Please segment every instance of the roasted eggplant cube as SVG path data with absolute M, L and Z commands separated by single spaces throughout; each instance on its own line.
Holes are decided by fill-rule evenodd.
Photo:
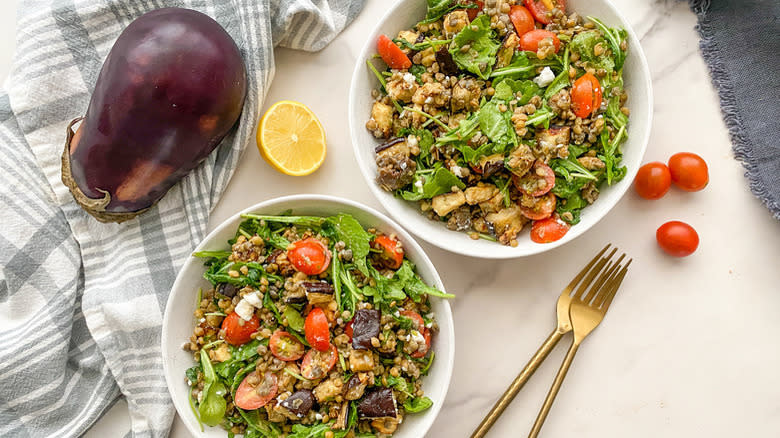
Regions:
M 305 292 L 308 302 L 314 305 L 322 303 L 327 303 L 333 300 L 335 290 L 333 286 L 326 282 L 303 282 L 302 286 Z
M 379 310 L 360 309 L 356 311 L 354 319 L 352 320 L 353 336 L 352 347 L 357 350 L 366 350 L 372 347 L 371 338 L 378 337 L 380 330 L 380 325 L 381 315 Z
M 395 397 L 391 388 L 373 388 L 366 391 L 366 393 L 359 403 L 357 407 L 358 414 L 360 418 L 397 418 L 397 410 Z
M 235 285 L 228 283 L 221 283 L 217 286 L 216 291 L 217 293 L 230 298 L 234 297 L 238 291 L 238 289 Z
M 315 404 L 315 397 L 313 391 L 306 389 L 302 389 L 297 391 L 281 402 L 281 406 L 287 409 L 298 417 L 305 417 Z

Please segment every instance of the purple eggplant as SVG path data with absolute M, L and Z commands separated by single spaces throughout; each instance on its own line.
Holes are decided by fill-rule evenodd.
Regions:
M 360 418 L 397 418 L 397 410 L 395 397 L 391 388 L 373 388 L 366 391 L 366 393 L 357 405 L 358 414 Z
M 133 21 L 120 35 L 105 60 L 84 119 L 75 119 L 68 128 L 68 136 L 62 158 L 62 179 L 80 205 L 99 220 L 105 222 L 121 222 L 132 218 L 154 205 L 177 182 L 204 160 L 235 124 L 242 110 L 247 88 L 244 62 L 234 40 L 215 20 L 197 11 L 178 8 L 165 8 L 150 12 Z M 80 120 L 80 125 L 74 134 L 72 127 Z
M 372 347 L 371 339 L 379 336 L 381 319 L 381 314 L 379 310 L 360 309 L 356 311 L 355 316 L 352 321 L 353 337 L 352 343 L 353 349 L 360 350 L 366 350 Z

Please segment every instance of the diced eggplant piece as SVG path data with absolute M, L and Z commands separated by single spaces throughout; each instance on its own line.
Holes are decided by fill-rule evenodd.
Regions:
M 501 154 L 492 154 L 494 155 L 485 156 L 481 157 L 478 163 L 478 168 L 482 169 L 482 173 L 483 179 L 488 178 L 493 175 L 504 169 L 504 156 Z
M 499 192 L 498 188 L 494 185 L 479 182 L 476 186 L 468 187 L 464 192 L 468 204 L 473 205 L 488 201 Z
M 375 363 L 373 355 L 370 351 L 366 350 L 351 350 L 349 358 L 349 367 L 352 372 L 364 372 L 371 371 L 375 368 Z
M 349 406 L 349 401 L 344 401 L 341 406 L 339 413 L 335 422 L 332 428 L 334 430 L 342 430 L 346 428 L 349 412 L 350 411 Z
M 305 292 L 309 303 L 314 304 L 327 303 L 333 300 L 333 295 L 335 291 L 334 287 L 330 283 L 319 281 L 321 282 L 303 282 L 301 285 Z
M 360 350 L 370 349 L 372 347 L 371 338 L 378 337 L 380 330 L 380 325 L 381 315 L 379 310 L 358 309 L 352 321 L 353 335 L 353 342 L 352 340 L 353 349 Z
M 280 403 L 282 407 L 286 408 L 298 417 L 305 417 L 315 404 L 315 397 L 313 392 L 309 389 L 301 389 L 292 394 L 292 395 Z
M 466 203 L 466 199 L 464 193 L 460 191 L 438 195 L 432 198 L 432 208 L 439 216 L 444 217 L 462 205 Z
M 360 401 L 357 407 L 358 414 L 360 418 L 397 418 L 397 410 L 395 397 L 391 388 L 373 388 L 368 390 L 364 396 Z
M 217 286 L 216 291 L 217 293 L 230 298 L 234 297 L 238 291 L 238 289 L 235 285 L 228 283 L 221 283 Z
M 362 397 L 365 391 L 366 387 L 368 383 L 368 374 L 364 373 L 355 374 L 348 380 L 344 397 L 347 400 L 356 400 Z
M 392 146 L 405 141 L 405 138 L 401 137 L 397 137 L 379 145 L 375 148 L 375 152 L 378 153 L 382 151 L 391 147 Z
M 458 74 L 459 70 L 458 66 L 454 61 L 451 54 L 448 49 L 448 45 L 443 45 L 436 53 L 436 60 L 439 65 L 440 71 L 446 75 L 453 76 Z
M 326 401 L 331 400 L 342 393 L 342 382 L 340 377 L 332 377 L 323 381 L 313 389 L 314 395 L 318 402 L 322 403 Z
M 497 54 L 495 68 L 497 69 L 507 67 L 511 62 L 516 49 L 519 45 L 519 38 L 515 32 L 509 32 L 504 39 L 503 43 Z

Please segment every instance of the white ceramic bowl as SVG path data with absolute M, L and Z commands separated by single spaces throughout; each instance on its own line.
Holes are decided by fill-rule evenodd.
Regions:
M 182 345 L 187 342 L 195 325 L 193 314 L 196 304 L 198 288 L 207 288 L 211 285 L 203 278 L 204 268 L 202 259 L 190 257 L 180 271 L 174 284 L 166 306 L 162 330 L 162 349 L 164 373 L 169 390 L 178 413 L 189 430 L 195 437 L 224 438 L 228 435 L 219 427 L 206 427 L 202 433 L 189 405 L 188 396 L 189 389 L 184 378 L 186 369 L 194 365 L 192 354 L 182 349 Z M 343 213 L 352 214 L 364 227 L 373 227 L 388 233 L 395 233 L 403 243 L 406 255 L 416 266 L 418 272 L 427 283 L 444 290 L 441 280 L 431 261 L 410 235 L 396 223 L 382 214 L 359 203 L 335 197 L 316 195 L 297 195 L 274 199 L 260 203 L 233 216 L 221 224 L 204 239 L 195 251 L 229 249 L 228 240 L 234 236 L 241 219 L 240 213 L 278 214 L 290 208 L 295 214 L 328 216 Z M 431 296 L 432 310 L 436 315 L 440 330 L 432 342 L 436 357 L 428 376 L 423 379 L 423 390 L 434 401 L 434 405 L 423 413 L 407 415 L 394 437 L 403 438 L 420 438 L 424 436 L 439 412 L 444 401 L 452 374 L 454 358 L 454 330 L 450 304 L 445 300 Z
M 610 26 L 621 26 L 628 31 L 629 52 L 624 67 L 624 84 L 629 94 L 628 107 L 631 112 L 627 140 L 623 145 L 623 164 L 627 166 L 627 175 L 621 182 L 610 187 L 604 187 L 598 199 L 594 204 L 583 210 L 580 223 L 572 227 L 565 237 L 553 243 L 537 244 L 531 241 L 528 231 L 521 233 L 518 246 L 514 248 L 483 240 L 472 240 L 466 234 L 448 230 L 444 223 L 429 220 L 420 213 L 416 203 L 404 201 L 381 189 L 375 182 L 376 172 L 374 147 L 379 143 L 364 126 L 369 117 L 372 104 L 371 90 L 377 87 L 376 79 L 366 66 L 366 60 L 375 55 L 375 43 L 380 33 L 393 37 L 402 29 L 408 29 L 423 18 L 426 12 L 426 2 L 422 0 L 399 0 L 388 11 L 371 34 L 367 35 L 366 43 L 357 59 L 350 90 L 348 116 L 354 152 L 361 171 L 368 186 L 391 216 L 418 236 L 432 244 L 449 251 L 466 255 L 484 258 L 512 258 L 530 255 L 546 251 L 571 241 L 591 228 L 615 206 L 629 187 L 639 168 L 648 143 L 652 119 L 653 101 L 651 78 L 646 59 L 636 35 L 620 12 L 607 0 L 567 0 L 567 11 L 576 11 L 582 16 L 594 15 Z

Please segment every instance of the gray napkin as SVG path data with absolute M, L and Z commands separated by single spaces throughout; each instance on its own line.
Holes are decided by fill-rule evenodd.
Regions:
M 690 0 L 691 7 L 698 16 L 698 29 L 702 38 L 700 47 L 711 73 L 713 82 L 719 92 L 722 111 L 733 143 L 735 155 L 745 166 L 751 189 L 766 205 L 776 218 L 780 219 L 780 23 L 780 3 L 776 0 Z
M 17 48 L 12 70 L 0 100 L 0 332 L 0 437 L 61 437 L 82 435 L 121 395 L 128 400 L 133 436 L 167 436 L 174 412 L 162 374 L 160 336 L 162 313 L 177 270 L 205 233 L 209 214 L 228 183 L 244 147 L 252 141 L 262 102 L 274 73 L 273 47 L 277 45 L 310 51 L 322 49 L 361 10 L 364 0 L 26 0 L 19 6 Z M 248 68 L 249 94 L 238 126 L 206 161 L 171 190 L 158 205 L 136 219 L 120 224 L 101 224 L 81 210 L 61 182 L 59 161 L 68 121 L 84 113 L 102 62 L 121 30 L 142 13 L 165 6 L 191 7 L 215 18 L 237 42 Z

